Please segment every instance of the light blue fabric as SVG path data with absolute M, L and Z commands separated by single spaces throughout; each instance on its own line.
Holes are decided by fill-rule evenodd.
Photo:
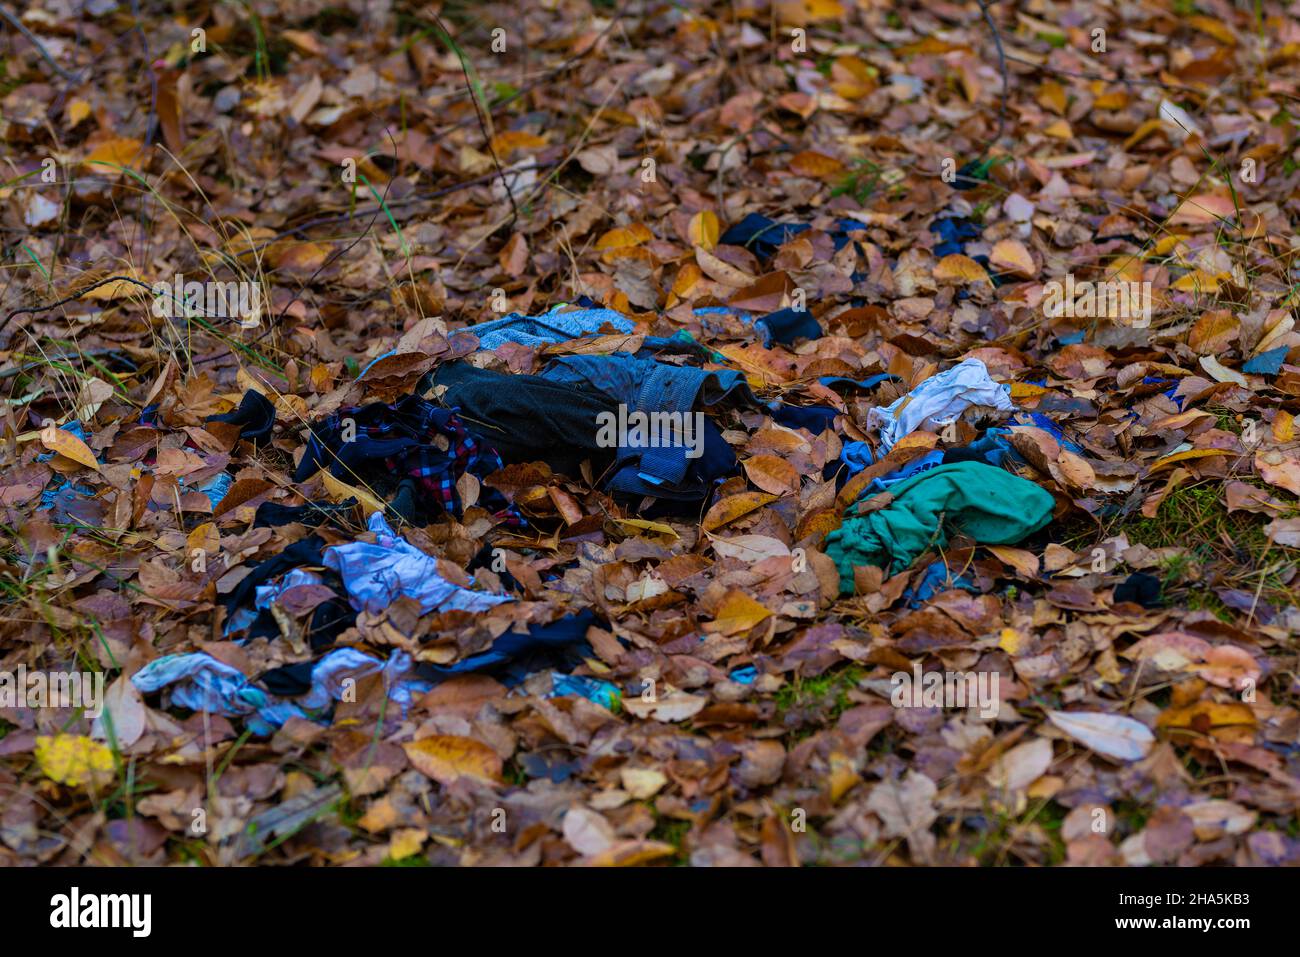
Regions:
M 977 358 L 969 358 L 949 369 L 927 379 L 910 392 L 884 408 L 872 408 L 867 414 L 867 427 L 879 429 L 881 454 L 887 454 L 899 440 L 921 427 L 936 432 L 953 421 L 972 405 L 989 406 L 1005 412 L 1014 411 L 1009 386 L 998 383 L 991 378 L 984 363 Z
M 513 313 L 500 319 L 478 324 L 460 331 L 470 332 L 479 339 L 480 349 L 494 350 L 508 341 L 535 348 L 597 334 L 603 325 L 611 326 L 621 333 L 631 333 L 636 326 L 632 321 L 615 310 L 604 308 L 585 308 L 566 312 L 553 311 L 540 316 L 530 317 Z
M 385 609 L 399 596 L 411 597 L 419 602 L 423 613 L 454 610 L 481 612 L 500 604 L 515 600 L 510 596 L 471 591 L 448 581 L 438 574 L 436 560 L 394 533 L 381 512 L 376 511 L 369 517 L 368 528 L 377 535 L 377 543 L 353 542 L 327 548 L 323 554 L 323 563 L 340 574 L 353 608 L 375 612 Z
M 325 724 L 324 715 L 349 689 L 346 679 L 357 680 L 382 671 L 387 692 L 404 716 L 413 698 L 432 689 L 432 683 L 408 678 L 412 665 L 410 655 L 397 649 L 385 663 L 349 647 L 332 651 L 317 662 L 312 670 L 311 689 L 296 699 L 281 699 L 256 686 L 240 672 L 205 653 L 167 655 L 150 662 L 132 677 L 132 682 L 140 692 L 148 694 L 169 686 L 173 704 L 195 711 L 203 711 L 228 717 L 244 717 L 250 731 L 260 736 L 268 736 L 293 716 Z

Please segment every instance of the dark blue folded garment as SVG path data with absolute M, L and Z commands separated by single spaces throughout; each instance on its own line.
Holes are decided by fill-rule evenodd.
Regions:
M 815 340 L 822 337 L 822 328 L 809 311 L 785 308 L 755 320 L 755 325 L 766 329 L 770 340 L 785 345 L 790 345 L 801 339 Z

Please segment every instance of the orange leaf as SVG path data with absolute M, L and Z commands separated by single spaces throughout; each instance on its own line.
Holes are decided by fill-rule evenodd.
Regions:
M 934 270 L 934 278 L 939 281 L 958 282 L 990 282 L 988 274 L 980 264 L 971 258 L 961 254 L 949 254 L 939 261 Z
M 503 765 L 502 759 L 492 748 L 473 738 L 451 735 L 436 735 L 403 744 L 403 748 L 414 767 L 428 777 L 446 786 L 462 777 L 469 777 L 491 784 L 500 783 Z
M 85 163 L 108 164 L 130 168 L 140 168 L 147 155 L 144 151 L 142 141 L 130 138 L 115 137 L 100 142 L 86 158 Z
M 837 174 L 844 169 L 844 164 L 836 158 L 814 151 L 803 151 L 794 155 L 789 162 L 789 169 L 794 174 L 810 178 L 821 178 Z
M 95 470 L 99 470 L 99 464 L 90 448 L 78 437 L 62 429 L 46 427 L 41 430 L 40 435 L 42 443 L 46 448 L 79 464 Z

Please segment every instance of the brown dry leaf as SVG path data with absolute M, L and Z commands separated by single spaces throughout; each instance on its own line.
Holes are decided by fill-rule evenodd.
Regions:
M 800 482 L 798 472 L 787 460 L 770 455 L 762 454 L 750 457 L 743 462 L 745 473 L 751 482 L 765 492 L 775 495 L 781 495 L 798 490 Z
M 1259 450 L 1255 457 L 1255 466 L 1263 480 L 1273 486 L 1284 489 L 1300 497 L 1300 459 L 1275 450 Z
M 739 288 L 749 285 L 755 281 L 754 276 L 720 259 L 700 246 L 696 246 L 694 251 L 697 264 L 706 276 L 718 282 Z
M 629 712 L 639 718 L 665 722 L 679 722 L 687 720 L 700 712 L 708 702 L 708 698 L 677 691 L 673 691 L 666 695 L 648 700 L 643 696 L 632 696 L 623 698 L 623 707 Z
M 793 155 L 789 162 L 789 170 L 796 175 L 812 178 L 820 178 L 833 176 L 839 174 L 844 168 L 843 163 L 837 159 L 815 151 L 807 150 Z
M 213 510 L 213 517 L 219 517 L 228 513 L 275 487 L 272 482 L 263 479 L 249 478 L 235 481 L 225 495 Z

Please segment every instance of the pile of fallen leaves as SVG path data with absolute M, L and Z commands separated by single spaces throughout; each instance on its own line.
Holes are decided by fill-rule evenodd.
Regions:
M 979 5 L 831 0 L 674 4 L 567 1 L 521 5 L 279 2 L 170 6 L 31 3 L 0 57 L 0 229 L 4 230 L 0 672 L 104 672 L 103 715 L 0 699 L 0 863 L 452 863 L 1295 864 L 1300 861 L 1300 611 L 1294 601 L 1300 542 L 1300 336 L 1294 329 L 1300 27 L 1280 2 L 1012 3 Z M 161 656 L 202 652 L 246 678 L 312 658 L 304 628 L 325 596 L 301 584 L 275 605 L 276 633 L 231 641 L 224 602 L 253 568 L 316 533 L 329 545 L 376 539 L 365 523 L 385 497 L 325 472 L 294 481 L 311 427 L 341 409 L 408 396 L 453 359 L 523 376 L 561 355 L 604 355 L 684 332 L 711 352 L 707 368 L 739 370 L 760 399 L 839 413 L 819 434 L 747 409 L 715 417 L 741 466 L 695 514 L 660 514 L 602 492 L 598 475 L 523 463 L 456 483 L 461 510 L 395 529 L 458 585 L 517 598 L 481 614 L 424 612 L 406 599 L 360 615 L 335 646 L 447 666 L 482 651 L 515 622 L 593 611 L 586 654 L 570 673 L 606 693 L 574 694 L 545 671 L 508 684 L 488 673 L 457 674 L 398 705 L 383 674 L 364 676 L 322 721 L 292 716 L 272 734 L 137 688 L 130 678 Z M 862 565 L 845 594 L 824 542 L 869 483 L 922 453 L 970 445 L 990 426 L 1009 427 L 1019 473 L 1054 497 L 1052 524 L 1018 544 L 983 546 L 957 536 L 897 573 Z M 879 443 L 867 415 L 966 358 L 1009 387 L 1014 414 L 973 410 L 943 430 L 917 429 L 848 482 L 837 462 L 847 442 Z M 635 332 L 481 351 L 472 327 L 507 312 L 536 314 L 583 297 L 627 315 Z M 265 306 L 252 322 L 158 314 L 149 287 L 176 277 L 257 283 Z M 1049 315 L 1043 300 L 1064 277 L 1150 283 L 1150 324 Z M 996 712 L 891 702 L 894 675 L 913 671 L 997 674 Z M 762 315 L 806 304 L 822 335 L 769 346 L 739 312 Z M 252 391 L 275 407 L 275 427 L 257 442 L 220 417 Z M 266 503 L 344 502 L 331 519 L 255 524 Z M 783 225 L 769 251 L 722 238 L 751 212 Z M 1116 599 L 1135 572 L 1149 584 L 1142 601 Z M 505 496 L 519 524 L 480 502 L 488 489 Z M 881 377 L 871 388 L 836 389 L 823 380 Z M 947 573 L 918 599 L 923 573 L 938 561 Z

